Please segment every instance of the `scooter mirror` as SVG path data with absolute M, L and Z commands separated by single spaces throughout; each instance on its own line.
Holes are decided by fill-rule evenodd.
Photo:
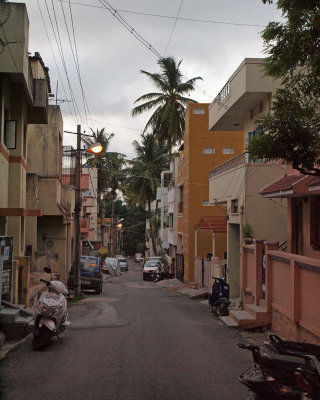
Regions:
M 52 272 L 50 267 L 44 267 L 44 271 L 47 273 L 50 273 L 51 275 Z

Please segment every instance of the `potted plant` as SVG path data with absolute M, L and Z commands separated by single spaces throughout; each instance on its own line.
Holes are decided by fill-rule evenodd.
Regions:
M 252 226 L 247 223 L 243 225 L 242 230 L 242 235 L 244 239 L 245 244 L 251 244 L 252 242 Z

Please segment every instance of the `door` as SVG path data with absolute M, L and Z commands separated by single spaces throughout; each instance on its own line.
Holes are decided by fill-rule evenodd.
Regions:
M 303 253 L 303 199 L 293 199 L 293 214 L 292 218 L 293 224 L 293 249 L 294 253 L 302 255 Z

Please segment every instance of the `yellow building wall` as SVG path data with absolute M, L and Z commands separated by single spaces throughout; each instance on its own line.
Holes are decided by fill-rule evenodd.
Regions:
M 203 205 L 203 201 L 209 201 L 209 174 L 210 170 L 230 159 L 243 152 L 243 132 L 233 131 L 209 131 L 208 126 L 208 103 L 190 103 L 186 112 L 185 134 L 184 141 L 183 160 L 178 168 L 178 186 L 182 184 L 184 188 L 183 209 L 183 214 L 178 215 L 178 227 L 177 232 L 183 233 L 184 277 L 187 282 L 194 282 L 194 260 L 195 256 L 194 252 L 195 248 L 194 227 L 199 221 L 202 216 L 227 216 L 226 208 L 220 205 L 212 206 Z M 222 258 L 226 248 L 226 235 L 222 235 L 219 239 L 216 236 L 216 255 Z M 204 239 L 200 252 L 205 255 L 212 252 L 212 235 L 208 233 L 209 239 Z M 224 154 L 223 149 L 229 149 L 233 149 L 233 154 Z M 210 153 L 209 149 L 214 149 L 214 154 Z

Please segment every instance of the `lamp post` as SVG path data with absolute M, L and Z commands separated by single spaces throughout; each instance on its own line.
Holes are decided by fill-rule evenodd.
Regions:
M 80 182 L 81 168 L 81 152 L 84 151 L 96 154 L 100 154 L 103 148 L 100 143 L 96 143 L 92 145 L 89 149 L 81 149 L 81 134 L 81 125 L 77 125 L 77 141 L 76 158 L 75 181 L 75 212 L 74 216 L 75 240 L 75 247 L 74 270 L 74 289 L 75 297 L 78 297 L 81 293 L 80 263 L 81 239 L 80 219 L 81 211 L 81 194 L 80 196 L 81 188 Z M 66 131 L 65 132 L 74 134 L 76 133 Z M 95 137 L 93 135 L 84 135 L 88 136 Z

